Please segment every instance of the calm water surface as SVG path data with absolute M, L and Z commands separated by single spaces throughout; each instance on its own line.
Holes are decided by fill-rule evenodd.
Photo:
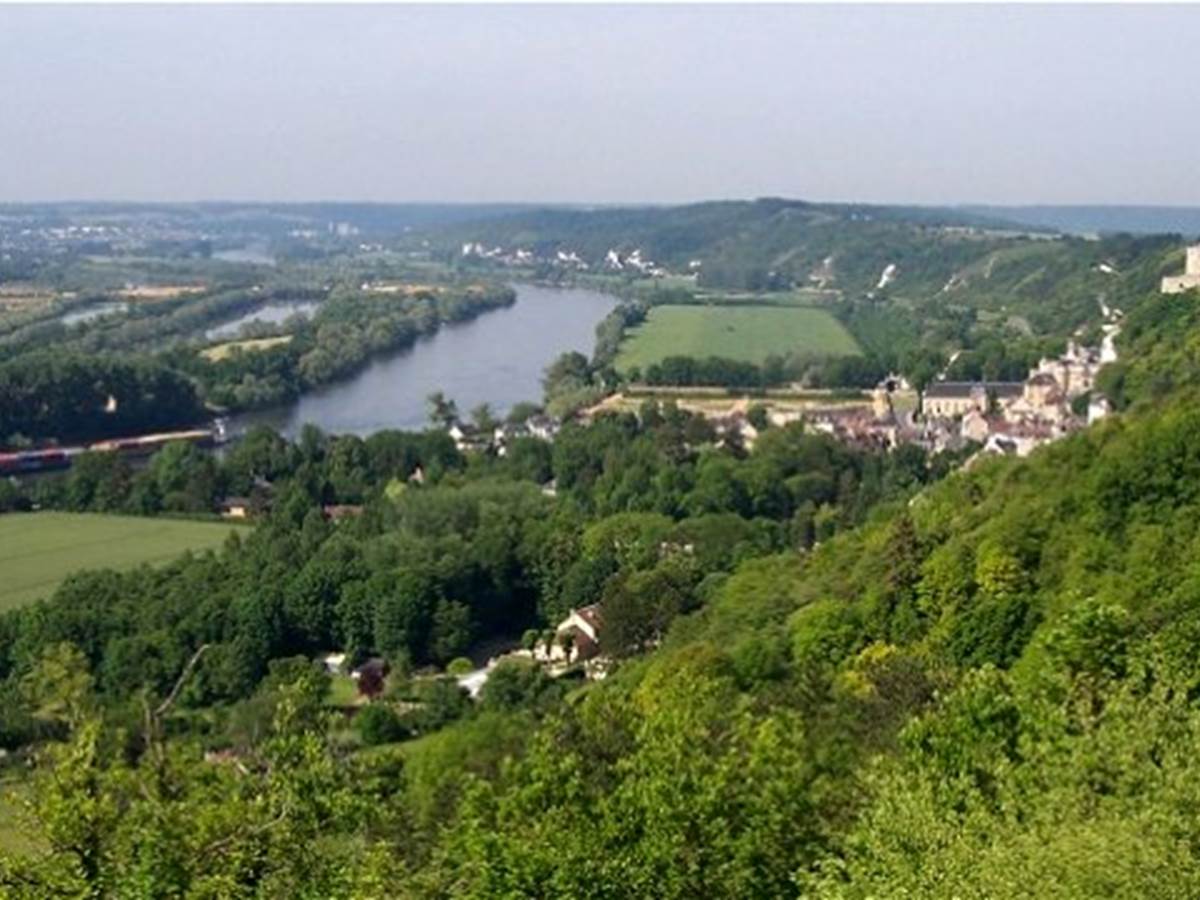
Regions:
M 293 315 L 311 316 L 318 306 L 316 302 L 299 301 L 289 302 L 269 303 L 237 318 L 208 329 L 205 333 L 207 339 L 212 340 L 233 338 L 238 335 L 242 327 L 252 322 L 261 322 L 271 324 L 281 324 Z
M 595 326 L 616 306 L 616 298 L 595 291 L 516 285 L 517 301 L 510 307 L 485 313 L 472 321 L 446 326 L 409 349 L 375 360 L 351 379 L 308 394 L 287 407 L 244 414 L 229 423 L 234 433 L 255 424 L 267 424 L 293 437 L 304 423 L 313 423 L 328 432 L 366 435 L 382 429 L 420 429 L 429 425 L 425 398 L 438 389 L 455 400 L 464 416 L 477 404 L 487 402 L 498 415 L 520 401 L 541 401 L 541 377 L 546 366 L 563 352 L 576 350 L 590 357 L 593 347 Z
M 60 316 L 60 321 L 66 326 L 89 322 L 105 316 L 128 311 L 128 304 L 121 302 L 105 302 L 66 313 Z
M 275 266 L 277 262 L 265 245 L 250 245 L 243 248 L 219 251 L 212 254 L 214 259 L 236 263 L 248 263 Z

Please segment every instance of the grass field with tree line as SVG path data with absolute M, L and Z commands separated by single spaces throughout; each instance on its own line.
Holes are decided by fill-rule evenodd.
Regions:
M 168 561 L 188 550 L 197 551 L 219 547 L 238 526 L 225 523 L 59 512 L 0 514 L 0 611 L 13 608 L 52 594 L 56 587 L 72 573 L 86 569 L 110 568 L 120 570 Z
M 237 351 L 252 352 L 289 344 L 293 338 L 292 334 L 278 336 L 254 339 L 237 340 L 215 345 L 201 351 L 200 355 L 211 362 L 219 362 L 229 358 Z
M 618 370 L 626 372 L 635 367 L 643 368 L 671 356 L 690 356 L 698 359 L 713 356 L 760 364 L 770 355 L 786 356 L 810 354 L 815 356 L 856 355 L 862 351 L 853 337 L 828 311 L 807 307 L 763 306 L 681 306 L 666 305 L 652 308 L 644 324 L 630 329 L 621 347 L 616 363 Z

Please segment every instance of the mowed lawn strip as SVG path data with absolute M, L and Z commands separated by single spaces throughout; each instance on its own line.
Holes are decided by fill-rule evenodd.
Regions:
M 201 351 L 200 355 L 212 362 L 220 362 L 230 357 L 235 351 L 240 350 L 248 353 L 288 344 L 294 338 L 291 334 L 272 337 L 231 341 L 219 344 L 208 348 Z
M 31 783 L 9 775 L 0 781 L 0 851 L 20 855 L 43 853 L 48 849 L 43 841 L 31 834 L 27 823 L 23 820 L 24 805 L 30 798 L 32 791 Z
M 718 357 L 760 363 L 771 355 L 788 356 L 794 354 L 835 355 L 858 355 L 861 350 L 851 334 L 828 312 L 816 308 L 765 306 L 667 306 L 652 308 L 645 322 L 629 331 L 617 358 L 617 369 L 626 371 L 635 366 L 644 368 L 669 356 Z
M 49 595 L 70 574 L 85 569 L 111 568 L 120 570 L 168 561 L 188 550 L 199 551 L 220 546 L 231 532 L 240 526 L 224 523 L 78 513 L 40 512 L 0 514 L 0 610 L 10 609 Z

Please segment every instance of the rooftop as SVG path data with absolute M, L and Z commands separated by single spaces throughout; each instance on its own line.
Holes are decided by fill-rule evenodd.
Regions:
M 998 396 L 1017 396 L 1023 391 L 1023 382 L 959 382 L 944 381 L 932 383 L 925 389 L 925 398 L 965 398 L 970 396 L 972 392 L 981 389 L 987 392 L 994 393 Z

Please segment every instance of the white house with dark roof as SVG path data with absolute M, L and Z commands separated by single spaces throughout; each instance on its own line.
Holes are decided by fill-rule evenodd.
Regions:
M 602 619 L 599 603 L 571 610 L 569 614 L 556 628 L 554 642 L 561 654 L 562 659 L 570 663 L 592 659 L 599 654 L 599 631 Z

